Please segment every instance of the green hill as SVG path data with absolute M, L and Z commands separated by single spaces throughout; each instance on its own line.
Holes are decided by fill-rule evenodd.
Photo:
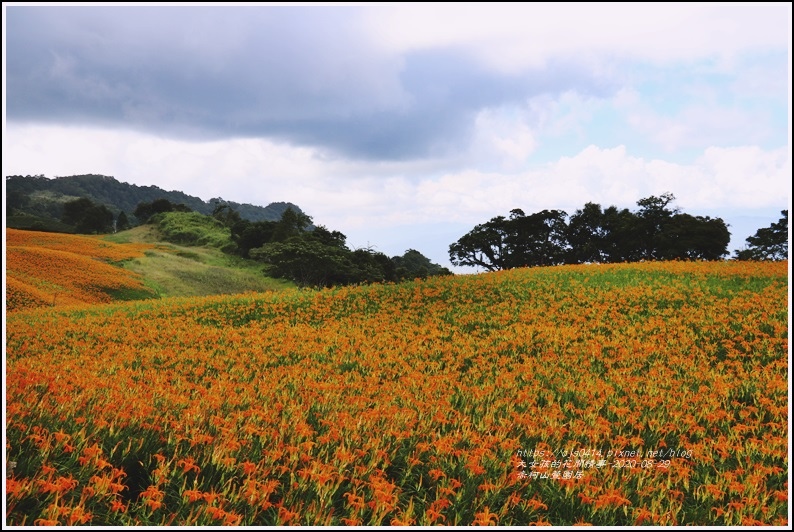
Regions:
M 116 215 L 120 212 L 125 212 L 132 222 L 136 222 L 133 213 L 138 204 L 151 202 L 158 199 L 165 199 L 175 204 L 182 204 L 199 213 L 210 215 L 218 203 L 225 203 L 238 212 L 243 219 L 254 221 L 277 221 L 288 208 L 302 212 L 296 205 L 286 202 L 274 202 L 264 207 L 213 198 L 208 201 L 177 191 L 167 191 L 156 186 L 139 186 L 121 182 L 110 176 L 89 174 L 49 178 L 42 176 L 6 176 L 7 227 L 67 232 L 69 228 L 60 223 L 64 203 L 80 198 L 86 198 L 109 209 Z
M 132 243 L 136 242 L 156 244 L 153 250 L 146 251 L 144 256 L 126 261 L 122 264 L 125 268 L 140 274 L 144 280 L 144 284 L 161 297 L 174 296 L 198 296 L 279 290 L 294 286 L 292 282 L 266 277 L 263 273 L 263 265 L 255 261 L 227 254 L 217 247 L 192 245 L 188 246 L 166 242 L 162 232 L 154 225 L 144 225 L 132 229 L 103 237 L 107 240 L 119 243 Z

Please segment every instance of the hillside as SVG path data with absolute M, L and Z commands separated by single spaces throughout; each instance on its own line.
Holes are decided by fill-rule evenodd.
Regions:
M 162 198 L 176 204 L 183 204 L 202 214 L 211 214 L 217 201 L 230 205 L 244 219 L 252 221 L 277 221 L 288 207 L 301 213 L 299 206 L 286 202 L 274 202 L 264 207 L 213 198 L 208 201 L 177 191 L 167 191 L 156 186 L 139 186 L 121 182 L 110 176 L 88 174 L 50 178 L 42 176 L 6 176 L 7 227 L 63 231 L 69 230 L 59 222 L 64 203 L 80 198 L 86 198 L 97 204 L 106 206 L 116 215 L 120 212 L 125 212 L 131 221 L 135 221 L 133 213 L 138 204 L 151 202 Z
M 104 240 L 121 243 L 152 243 L 156 245 L 142 256 L 131 259 L 124 263 L 124 268 L 141 275 L 145 283 L 149 287 L 160 297 L 173 296 L 199 296 L 280 290 L 294 286 L 292 282 L 266 277 L 263 273 L 263 265 L 255 261 L 245 259 L 224 253 L 219 249 L 207 246 L 183 246 L 164 241 L 156 227 L 152 225 L 144 225 L 129 230 L 106 236 Z
M 75 311 L 52 309 L 9 315 L 7 322 L 7 460 L 16 464 L 6 489 L 7 524 L 125 526 L 434 525 L 675 526 L 786 526 L 788 522 L 788 263 L 728 262 L 653 262 L 617 265 L 544 267 L 392 284 L 111 304 Z
M 7 229 L 6 270 L 7 277 L 6 310 L 11 312 L 42 307 L 56 307 L 105 303 L 121 300 L 135 300 L 177 296 L 195 296 L 279 290 L 293 285 L 287 281 L 271 279 L 262 275 L 262 264 L 229 255 L 210 247 L 186 247 L 164 242 L 154 226 L 147 225 L 103 237 L 74 235 Z
M 143 299 L 155 297 L 155 293 L 144 285 L 141 275 L 117 266 L 120 262 L 144 256 L 153 246 L 149 244 L 139 244 L 119 245 L 93 237 L 6 229 L 6 310 L 10 312 L 40 307 L 86 305 L 109 302 L 121 299 Z

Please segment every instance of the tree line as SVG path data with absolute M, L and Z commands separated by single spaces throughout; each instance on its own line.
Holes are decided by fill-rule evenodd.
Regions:
M 639 209 L 632 211 L 611 206 L 605 209 L 595 203 L 588 203 L 569 217 L 564 210 L 546 210 L 528 215 L 520 209 L 513 209 L 508 217 L 498 216 L 474 228 L 448 248 L 452 265 L 478 267 L 491 271 L 530 266 L 546 266 L 566 264 L 631 262 L 646 260 L 718 260 L 728 255 L 730 233 L 723 219 L 690 215 L 671 205 L 675 198 L 670 192 L 658 196 L 651 196 L 637 201 Z M 783 211 L 786 217 L 760 236 L 747 238 L 749 247 L 742 251 L 736 250 L 736 259 L 779 260 L 787 257 L 787 211 Z M 761 251 L 771 237 L 777 247 L 771 252 Z
M 730 233 L 723 219 L 690 215 L 671 205 L 675 198 L 671 193 L 640 199 L 636 212 L 611 206 L 605 209 L 595 203 L 588 203 L 569 217 L 563 210 L 546 210 L 528 215 L 520 209 L 513 209 L 508 217 L 497 216 L 473 229 L 449 247 L 450 262 L 455 265 L 479 267 L 491 271 L 521 267 L 569 264 L 633 262 L 644 260 L 719 260 L 727 256 Z M 228 251 L 266 263 L 269 276 L 289 279 L 302 286 L 327 286 L 375 282 L 392 282 L 419 277 L 452 274 L 449 270 L 433 263 L 416 250 L 409 250 L 401 257 L 390 257 L 370 249 L 349 249 L 344 234 L 313 224 L 310 216 L 288 206 L 278 221 L 252 221 L 245 219 L 230 204 L 217 200 L 210 219 L 229 229 L 231 242 Z M 61 221 L 79 233 L 105 233 L 129 228 L 131 224 L 123 210 L 115 219 L 110 209 L 84 198 L 64 203 Z M 747 238 L 745 249 L 734 251 L 736 260 L 786 260 L 788 255 L 788 211 L 784 210 L 779 221 Z M 194 212 L 189 206 L 162 198 L 139 203 L 133 213 L 136 220 L 145 223 L 157 222 L 156 215 L 168 212 Z
M 230 227 L 232 240 L 236 243 L 238 254 L 267 264 L 267 273 L 273 277 L 290 279 L 300 286 L 323 287 L 378 282 L 398 282 L 404 280 L 439 275 L 452 275 L 451 271 L 432 262 L 418 251 L 409 248 L 403 256 L 390 257 L 370 248 L 350 249 L 346 243 L 347 237 L 341 232 L 314 225 L 310 216 L 288 208 L 278 222 L 264 221 L 252 222 L 240 218 L 235 211 L 224 205 L 219 205 L 213 213 L 214 217 Z

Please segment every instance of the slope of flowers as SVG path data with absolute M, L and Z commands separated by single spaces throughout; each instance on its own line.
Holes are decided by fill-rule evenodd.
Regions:
M 70 312 L 54 309 L 9 316 L 7 326 L 7 459 L 16 463 L 6 486 L 8 525 L 368 525 L 571 524 L 620 525 L 786 525 L 788 512 L 787 391 L 788 316 L 786 263 L 730 263 L 675 263 L 537 268 L 392 285 L 111 305 Z
M 124 290 L 146 291 L 137 274 L 107 263 L 141 256 L 151 245 L 135 244 L 116 244 L 94 237 L 7 229 L 6 268 L 7 279 L 6 308 L 9 312 L 47 306 L 58 306 L 110 302 L 112 298 L 109 292 Z

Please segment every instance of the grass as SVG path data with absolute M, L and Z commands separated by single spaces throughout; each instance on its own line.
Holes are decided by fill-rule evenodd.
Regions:
M 231 230 L 214 218 L 195 212 L 169 212 L 156 215 L 153 219 L 163 240 L 176 244 L 192 246 L 204 246 L 228 251 L 232 250 L 237 246 L 231 241 Z
M 125 268 L 140 274 L 144 280 L 144 284 L 154 291 L 161 297 L 176 296 L 180 297 L 231 294 L 247 292 L 260 292 L 280 290 L 294 286 L 291 282 L 265 277 L 261 263 L 226 254 L 218 248 L 186 246 L 163 242 L 163 235 L 155 225 L 145 225 L 104 237 L 111 242 L 122 243 L 153 243 L 157 245 L 140 257 L 119 263 Z

